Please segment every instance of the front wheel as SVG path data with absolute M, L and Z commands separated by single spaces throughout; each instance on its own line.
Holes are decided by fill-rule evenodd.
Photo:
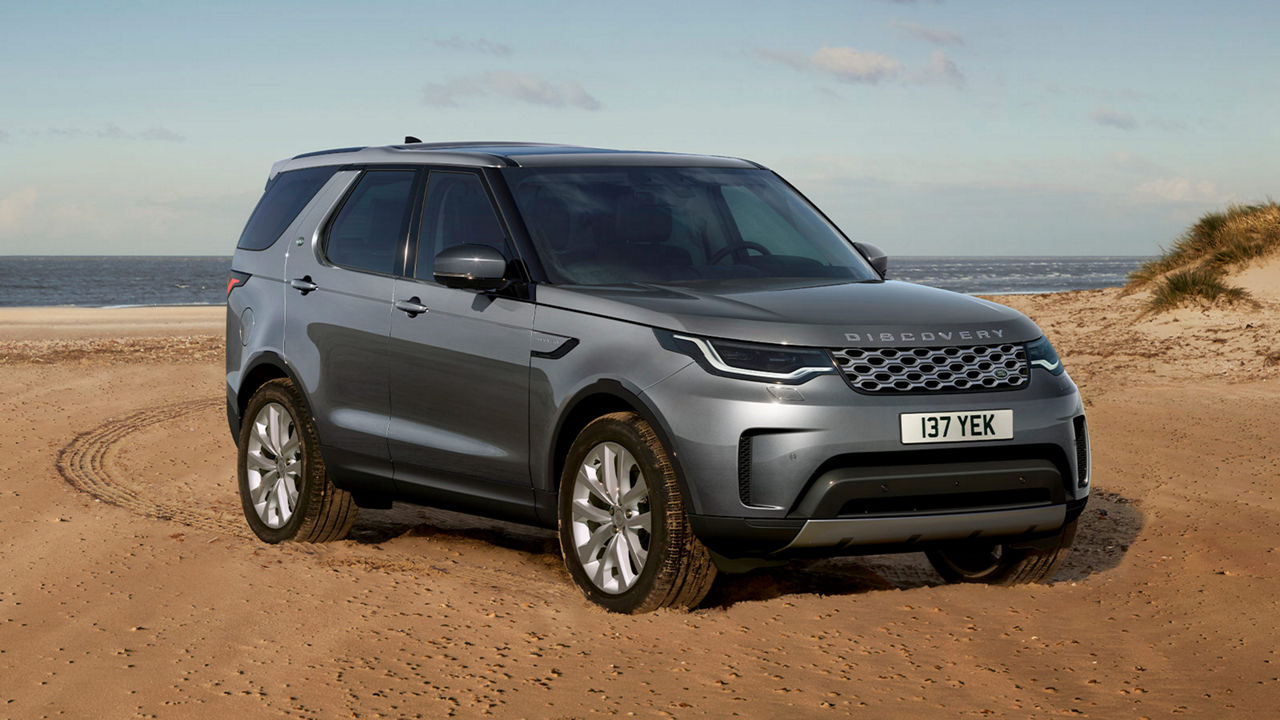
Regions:
M 929 561 L 945 581 L 952 583 L 981 583 L 1004 585 L 1044 582 L 1050 579 L 1068 554 L 1076 533 L 1078 519 L 1065 524 L 1057 535 L 1037 546 L 1021 547 L 1016 544 L 987 543 L 971 541 L 932 549 L 925 551 Z
M 590 600 L 614 612 L 641 613 L 664 607 L 693 608 L 708 594 L 716 573 L 710 554 L 691 530 L 678 483 L 668 455 L 650 425 L 634 413 L 624 412 L 602 416 L 583 429 L 569 450 L 559 490 L 559 534 L 562 553 L 570 575 Z

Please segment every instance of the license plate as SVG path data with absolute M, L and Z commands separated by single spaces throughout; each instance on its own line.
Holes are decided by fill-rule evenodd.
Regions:
M 957 442 L 992 440 L 1005 440 L 1013 438 L 1013 410 L 992 410 L 933 413 L 900 413 L 901 442 L 906 444 Z

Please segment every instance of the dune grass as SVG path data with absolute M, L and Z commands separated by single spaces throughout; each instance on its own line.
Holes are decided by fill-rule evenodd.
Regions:
M 1226 284 L 1227 275 L 1256 259 L 1280 251 L 1280 205 L 1272 201 L 1263 204 L 1230 206 L 1226 210 L 1207 213 L 1194 224 L 1160 257 L 1145 263 L 1129 275 L 1128 291 L 1151 289 L 1148 312 L 1160 312 L 1189 302 L 1230 303 L 1249 300 L 1249 294 L 1244 289 Z

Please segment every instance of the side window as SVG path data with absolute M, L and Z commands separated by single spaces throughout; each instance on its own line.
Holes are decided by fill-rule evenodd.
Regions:
M 268 184 L 262 197 L 252 213 L 237 243 L 237 249 L 257 251 L 270 248 L 316 193 L 337 171 L 337 166 L 330 166 L 290 171 L 277 174 Z
M 394 275 L 399 269 L 401 243 L 406 238 L 412 202 L 415 172 L 406 170 L 373 170 L 364 174 L 331 224 L 327 235 L 325 249 L 329 262 L 344 267 Z
M 442 250 L 462 244 L 482 244 L 495 248 L 509 260 L 512 256 L 507 246 L 505 233 L 489 200 L 480 177 L 472 173 L 433 171 L 429 174 L 420 230 L 415 275 L 420 278 L 431 278 L 434 259 Z

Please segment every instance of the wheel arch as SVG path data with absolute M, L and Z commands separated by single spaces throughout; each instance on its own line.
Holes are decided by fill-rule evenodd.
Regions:
M 232 428 L 233 434 L 238 434 L 238 426 L 249 401 L 260 387 L 270 381 L 280 379 L 287 379 L 294 385 L 306 406 L 306 411 L 311 414 L 311 406 L 302 384 L 283 357 L 272 351 L 265 351 L 256 356 L 247 367 L 243 374 L 235 395 L 235 421 Z
M 558 493 L 568 451 L 573 442 L 584 428 L 595 419 L 614 412 L 634 412 L 650 425 L 667 452 L 686 506 L 693 508 L 690 490 L 680 460 L 677 446 L 672 441 L 672 435 L 662 415 L 638 390 L 634 390 L 615 380 L 599 380 L 581 389 L 568 400 L 555 425 L 547 461 L 548 485 L 553 493 Z

